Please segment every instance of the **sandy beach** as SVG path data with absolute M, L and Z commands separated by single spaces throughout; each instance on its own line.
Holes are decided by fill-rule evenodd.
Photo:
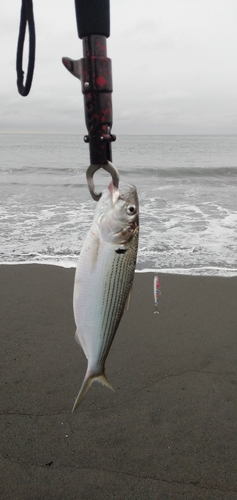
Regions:
M 1 392 L 0 405 L 1 438 L 0 499 L 5 500 L 74 500 L 141 500 L 150 499 L 237 500 L 237 308 L 237 278 L 197 277 L 163 274 L 159 274 L 162 293 L 159 303 L 159 315 L 154 314 L 153 273 L 136 273 L 130 309 L 124 314 L 106 363 L 106 374 L 116 393 L 95 383 L 75 413 L 71 415 L 71 409 L 85 374 L 86 362 L 83 352 L 74 340 L 74 323 L 72 305 L 74 270 L 54 266 L 32 265 L 0 265 Z

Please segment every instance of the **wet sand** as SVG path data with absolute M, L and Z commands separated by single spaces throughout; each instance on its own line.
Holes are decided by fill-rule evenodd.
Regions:
M 153 314 L 153 273 L 136 274 L 130 308 L 124 315 L 107 360 L 106 373 L 116 393 L 95 383 L 75 413 L 71 415 L 71 409 L 85 373 L 86 361 L 83 353 L 74 340 L 74 323 L 72 307 L 72 296 L 74 269 L 39 265 L 1 266 L 0 268 L 0 336 L 1 340 L 0 457 L 0 498 L 12 500 L 67 500 L 155 499 L 232 500 L 237 498 L 237 278 L 212 278 L 160 274 L 162 294 L 159 303 L 159 315 Z

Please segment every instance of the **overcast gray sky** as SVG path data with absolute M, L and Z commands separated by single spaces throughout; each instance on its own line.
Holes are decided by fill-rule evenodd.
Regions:
M 111 22 L 111 35 L 107 42 L 108 56 L 112 58 L 113 76 L 113 133 L 121 134 L 237 134 L 237 0 L 110 0 Z M 0 132 L 27 132 L 86 133 L 84 113 L 80 82 L 69 74 L 60 61 L 63 55 L 76 59 L 82 58 L 82 44 L 77 35 L 74 0 L 34 0 L 34 8 L 36 31 L 36 63 L 32 89 L 28 97 L 21 97 L 17 92 L 15 63 L 21 0 L 0 1 L 1 12 L 0 19 L 1 73 L 0 86 Z

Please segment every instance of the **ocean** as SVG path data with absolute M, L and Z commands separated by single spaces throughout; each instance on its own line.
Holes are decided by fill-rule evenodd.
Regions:
M 140 239 L 137 266 L 137 271 L 152 271 L 196 275 L 237 276 L 237 136 L 181 136 L 118 136 L 113 146 L 113 162 L 119 171 L 121 180 L 135 184 L 138 191 L 140 206 Z M 70 267 L 75 267 L 83 240 L 91 224 L 96 203 L 90 196 L 86 183 L 85 173 L 89 163 L 89 148 L 80 135 L 0 134 L 0 264 L 42 263 Z M 100 172 L 94 176 L 96 190 L 105 188 L 110 179 L 106 173 Z

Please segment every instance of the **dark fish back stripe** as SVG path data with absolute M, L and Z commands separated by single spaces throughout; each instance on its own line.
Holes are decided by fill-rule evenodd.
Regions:
M 103 298 L 102 307 L 104 310 L 101 329 L 103 336 L 103 341 L 101 347 L 99 358 L 104 366 L 104 364 L 122 316 L 129 291 L 133 280 L 135 268 L 138 243 L 138 227 L 133 236 L 132 240 L 130 240 L 126 253 L 120 254 L 114 252 L 114 257 L 111 270 L 110 271 L 110 278 L 108 284 L 105 288 Z

